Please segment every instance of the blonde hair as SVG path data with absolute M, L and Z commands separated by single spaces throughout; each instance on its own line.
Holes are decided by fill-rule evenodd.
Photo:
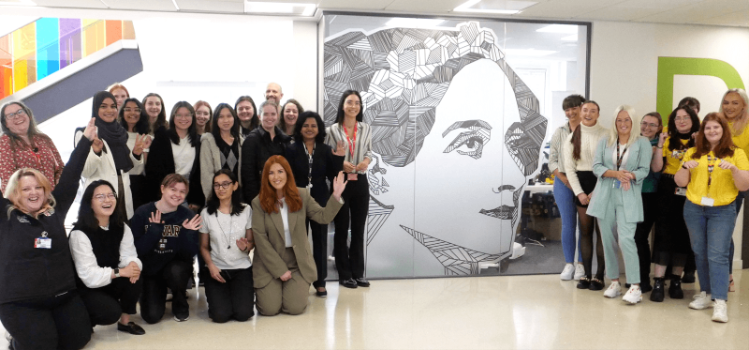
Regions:
M 5 197 L 11 202 L 7 214 L 9 217 L 13 209 L 17 209 L 23 212 L 31 215 L 36 218 L 40 214 L 54 209 L 56 203 L 51 191 L 51 184 L 42 173 L 35 169 L 31 168 L 21 168 L 14 173 L 9 179 L 5 192 Z M 42 186 L 46 199 L 44 205 L 35 213 L 30 213 L 18 206 L 21 194 L 20 179 L 26 176 L 31 176 L 35 178 L 38 183 Z
M 719 112 L 725 114 L 723 110 L 723 101 L 729 93 L 735 93 L 739 95 L 743 101 L 744 105 L 744 112 L 742 116 L 737 117 L 733 124 L 731 132 L 734 136 L 738 136 L 742 134 L 746 127 L 749 122 L 749 97 L 744 89 L 735 88 L 734 89 L 730 89 L 724 94 L 720 104 Z
M 613 146 L 618 138 L 618 131 L 616 125 L 616 119 L 619 113 L 623 111 L 627 113 L 632 123 L 632 126 L 629 137 L 626 144 L 628 148 L 630 146 L 640 137 L 640 132 L 633 129 L 640 124 L 640 120 L 641 118 L 637 116 L 634 108 L 628 105 L 621 105 L 616 108 L 614 115 L 615 119 L 614 122 L 614 126 L 610 129 L 609 142 L 609 146 Z

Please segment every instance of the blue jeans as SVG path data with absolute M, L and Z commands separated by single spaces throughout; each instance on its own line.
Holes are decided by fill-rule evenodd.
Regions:
M 579 251 L 580 243 L 576 238 L 577 231 L 577 209 L 574 200 L 574 194 L 571 189 L 565 186 L 562 181 L 554 181 L 553 189 L 555 201 L 560 213 L 562 224 L 562 245 L 566 263 L 573 263 L 576 249 Z M 578 262 L 582 262 L 582 255 L 578 253 Z
M 715 207 L 705 207 L 697 205 L 687 200 L 684 206 L 684 219 L 688 229 L 693 250 L 695 255 L 695 259 L 701 290 L 711 294 L 714 299 L 727 300 L 729 280 L 729 253 L 732 235 L 735 225 L 735 207 L 734 202 L 728 205 Z

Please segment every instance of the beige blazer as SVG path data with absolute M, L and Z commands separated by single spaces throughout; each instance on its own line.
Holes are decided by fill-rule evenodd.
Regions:
M 272 280 L 280 278 L 288 269 L 281 256 L 286 248 L 284 228 L 280 212 L 276 213 L 265 213 L 260 205 L 259 196 L 252 200 L 252 228 L 256 247 L 252 269 L 253 267 L 254 288 L 262 288 L 269 284 Z M 329 199 L 325 208 L 321 207 L 310 195 L 307 188 L 298 188 L 303 204 L 300 210 L 288 213 L 289 230 L 292 238 L 292 246 L 301 275 L 310 284 L 317 280 L 317 272 L 312 252 L 307 236 L 305 221 L 307 217 L 321 224 L 326 224 L 332 221 L 342 206 L 342 202 L 337 201 L 332 195 Z

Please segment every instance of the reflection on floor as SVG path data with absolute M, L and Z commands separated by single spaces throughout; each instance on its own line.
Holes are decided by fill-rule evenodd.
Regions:
M 605 299 L 602 293 L 576 289 L 574 282 L 562 282 L 557 275 L 515 276 L 372 281 L 372 288 L 345 289 L 329 282 L 329 296 L 324 299 L 315 297 L 311 290 L 309 309 L 301 316 L 254 317 L 246 323 L 213 324 L 208 318 L 205 297 L 202 290 L 190 290 L 191 315 L 187 322 L 179 323 L 172 320 L 168 310 L 162 323 L 146 326 L 138 315 L 132 319 L 143 326 L 148 333 L 143 336 L 134 336 L 115 331 L 115 326 L 99 326 L 87 348 L 94 349 L 322 349 L 326 348 L 363 349 L 707 349 L 746 349 L 749 342 L 749 288 L 749 270 L 737 270 L 734 276 L 738 292 L 730 293 L 728 308 L 730 323 L 722 324 L 710 322 L 711 310 L 695 311 L 687 308 L 697 284 L 685 285 L 685 300 L 666 299 L 663 303 L 649 302 L 647 293 L 642 304 L 627 306 L 619 299 Z M 7 342 L 0 336 L 0 348 L 7 348 Z

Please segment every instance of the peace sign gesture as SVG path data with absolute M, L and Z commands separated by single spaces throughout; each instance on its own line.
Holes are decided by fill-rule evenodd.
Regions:
M 150 136 L 145 134 L 139 134 L 141 135 L 137 135 L 135 140 L 135 144 L 132 151 L 134 155 L 138 156 L 141 155 L 144 149 L 148 149 L 150 147 L 152 140 Z

